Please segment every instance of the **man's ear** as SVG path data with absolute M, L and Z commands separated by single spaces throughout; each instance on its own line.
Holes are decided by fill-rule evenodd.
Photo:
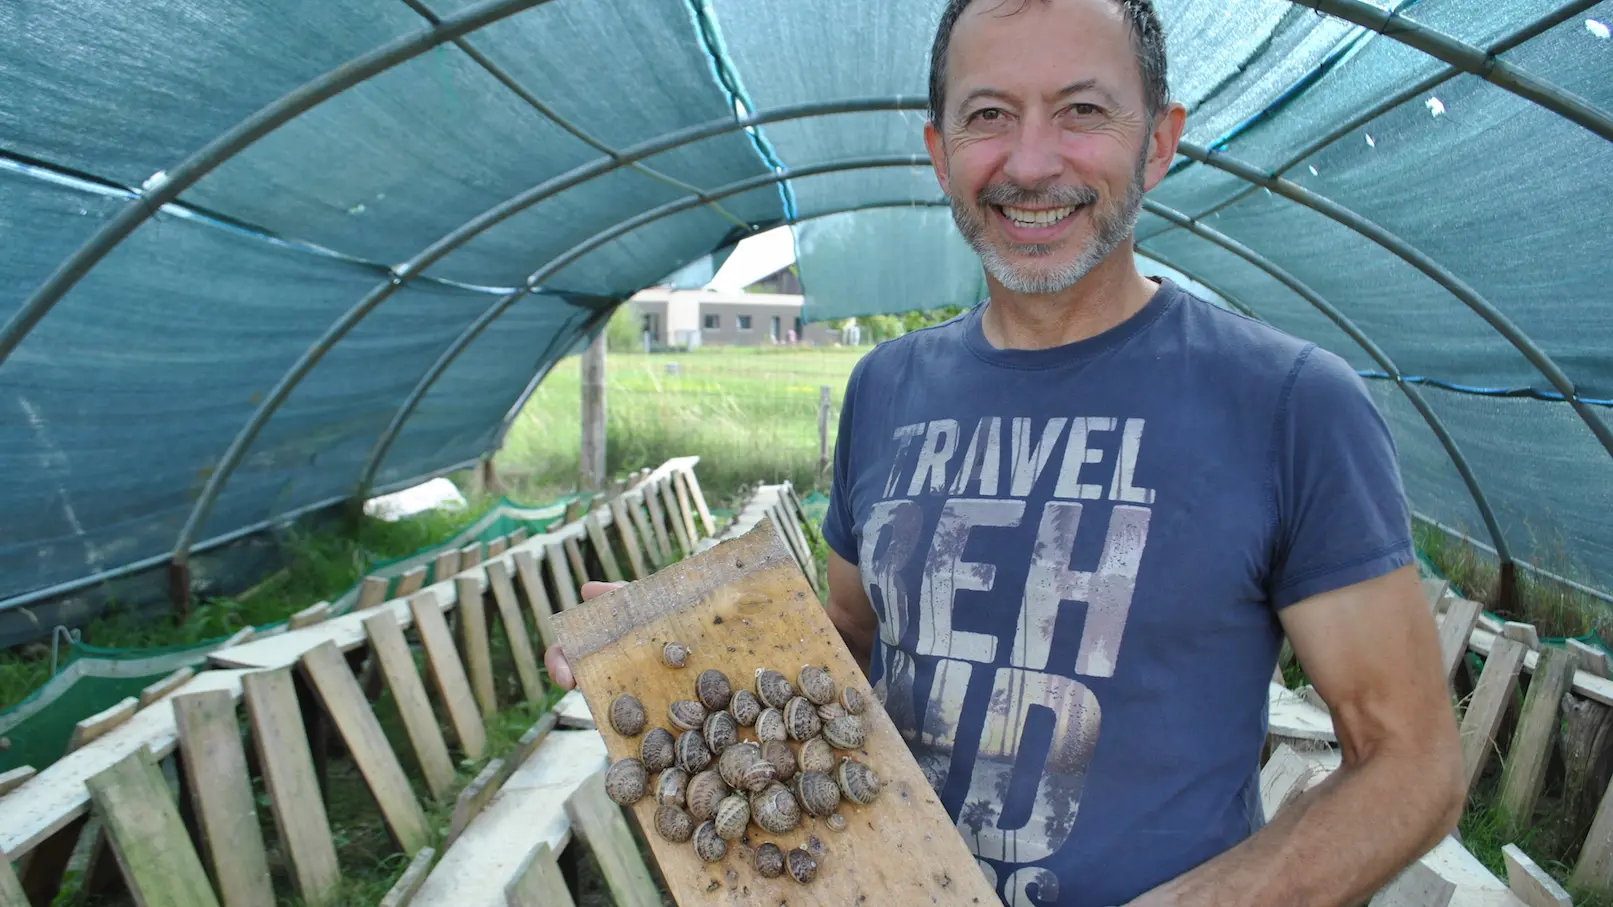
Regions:
M 926 121 L 923 134 L 925 144 L 931 160 L 934 171 L 943 194 L 949 194 L 949 190 L 946 165 L 944 140 L 933 121 Z
M 1149 149 L 1145 177 L 1145 191 L 1152 190 L 1167 174 L 1176 157 L 1180 139 L 1185 126 L 1186 108 L 1180 103 L 1172 102 L 1155 117 L 1154 127 L 1149 137 Z

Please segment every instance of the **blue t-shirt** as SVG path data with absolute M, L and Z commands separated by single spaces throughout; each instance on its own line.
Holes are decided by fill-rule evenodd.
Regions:
M 1266 731 L 1268 690 L 1282 637 L 1276 611 L 1312 595 L 1384 574 L 1412 561 L 1409 517 L 1391 437 L 1362 380 L 1341 358 L 1253 320 L 1220 309 L 1166 282 L 1137 315 L 1093 338 L 1045 350 L 997 350 L 981 332 L 982 307 L 876 347 L 853 368 L 841 415 L 825 541 L 858 569 L 879 621 L 870 681 L 1006 905 L 1118 905 L 1232 847 L 1262 826 L 1258 761 Z

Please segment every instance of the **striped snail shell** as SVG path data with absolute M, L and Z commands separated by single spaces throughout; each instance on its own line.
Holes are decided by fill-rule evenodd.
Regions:
M 698 826 L 693 835 L 693 848 L 698 857 L 705 862 L 715 862 L 721 860 L 727 851 L 727 842 L 718 835 L 714 821 L 709 819 Z
M 759 667 L 756 671 L 756 692 L 763 705 L 780 710 L 794 695 L 794 690 L 789 680 L 781 673 L 775 670 Z
M 798 696 L 791 699 L 786 705 L 783 711 L 784 725 L 789 738 L 800 741 L 817 736 L 822 727 L 822 722 L 813 703 L 805 697 Z
M 771 740 L 785 741 L 788 736 L 783 714 L 779 709 L 769 707 L 760 714 L 755 725 L 755 732 L 759 741 L 764 742 Z
M 760 752 L 755 743 L 750 741 L 743 741 L 724 750 L 717 760 L 717 769 L 724 782 L 733 788 L 743 787 L 743 771 L 754 761 L 760 758 Z
M 665 728 L 657 727 L 644 734 L 640 743 L 640 759 L 643 763 L 647 772 L 654 773 L 663 771 L 674 764 L 675 756 L 675 746 L 672 734 Z
M 844 756 L 840 761 L 836 774 L 839 787 L 846 798 L 860 804 L 866 805 L 873 802 L 881 788 L 881 781 L 875 772 L 864 763 Z
M 664 645 L 661 657 L 664 664 L 673 668 L 681 668 L 685 666 L 689 652 L 688 647 L 678 642 L 669 642 Z
M 700 730 L 688 730 L 678 736 L 676 743 L 676 757 L 678 766 L 691 774 L 701 772 L 708 767 L 713 757 Z
M 727 709 L 739 726 L 750 727 L 754 725 L 763 707 L 756 694 L 747 689 L 741 689 L 733 693 Z
M 707 770 L 693 776 L 689 781 L 686 791 L 686 803 L 688 812 L 697 820 L 706 820 L 714 817 L 718 805 L 730 792 L 730 788 L 715 770 Z
M 801 817 L 800 807 L 792 794 L 781 784 L 773 782 L 760 792 L 753 795 L 751 799 L 751 812 L 757 824 L 766 831 L 777 834 L 784 834 L 795 828 Z
M 836 685 L 825 667 L 813 665 L 804 665 L 798 673 L 796 682 L 803 695 L 817 706 L 834 702 L 837 692 Z
M 821 720 L 826 722 L 849 714 L 842 704 L 838 702 L 831 703 L 817 706 L 817 712 Z
M 718 836 L 726 840 L 735 840 L 743 834 L 750 820 L 750 808 L 745 796 L 738 794 L 732 794 L 720 802 L 713 820 Z
M 798 768 L 795 755 L 787 744 L 780 741 L 770 740 L 763 743 L 760 749 L 761 758 L 772 764 L 779 781 L 787 781 L 794 776 Z
M 804 884 L 811 882 L 815 875 L 817 868 L 817 861 L 807 852 L 800 848 L 790 850 L 786 857 L 786 864 L 790 875 L 798 882 Z
M 656 810 L 654 822 L 657 831 L 664 839 L 677 843 L 687 842 L 692 836 L 695 826 L 694 819 L 685 811 L 674 805 L 661 805 Z
M 860 748 L 866 739 L 866 726 L 862 719 L 854 714 L 832 720 L 823 726 L 822 736 L 829 744 L 837 749 L 847 750 Z
M 686 793 L 690 775 L 680 767 L 669 766 L 662 769 L 659 774 L 656 789 L 656 801 L 662 805 L 681 806 L 685 804 Z
M 701 727 L 707 715 L 707 710 L 700 701 L 683 699 L 672 702 L 668 707 L 668 716 L 671 723 L 681 730 L 694 730 Z
M 609 798 L 620 805 L 631 805 L 644 795 L 647 776 L 644 764 L 638 758 L 628 757 L 620 760 L 611 765 L 604 778 L 604 787 Z
M 700 673 L 695 684 L 696 696 L 708 710 L 715 711 L 726 709 L 730 701 L 732 692 L 729 680 L 723 672 L 714 668 L 708 668 Z
M 616 732 L 627 737 L 637 736 L 644 728 L 646 721 L 646 715 L 643 705 L 635 696 L 624 692 L 613 699 L 608 714 L 609 722 Z
M 827 816 L 838 807 L 841 797 L 840 787 L 829 775 L 814 771 L 806 771 L 797 777 L 795 793 L 802 808 L 809 814 L 820 817 Z
M 772 763 L 765 759 L 758 757 L 749 762 L 741 774 L 741 782 L 739 786 L 748 791 L 755 792 L 761 791 L 777 779 L 777 772 Z
M 706 744 L 714 755 L 720 756 L 726 750 L 738 742 L 738 725 L 727 711 L 716 711 L 709 714 L 703 725 L 702 731 Z
M 783 852 L 775 843 L 767 842 L 756 848 L 754 855 L 755 868 L 760 875 L 767 878 L 775 878 L 783 874 L 785 867 L 785 857 Z
M 801 771 L 815 771 L 820 773 L 827 774 L 835 769 L 836 759 L 833 750 L 829 743 L 821 737 L 816 737 L 805 742 L 800 749 L 799 763 Z
M 841 832 L 847 829 L 848 822 L 844 815 L 837 811 L 826 817 L 825 822 L 829 828 L 837 832 Z
M 857 690 L 849 686 L 841 688 L 840 697 L 840 703 L 850 715 L 861 715 L 865 708 L 865 697 Z

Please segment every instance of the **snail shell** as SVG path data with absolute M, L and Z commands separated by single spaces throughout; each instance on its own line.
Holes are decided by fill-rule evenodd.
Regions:
M 773 765 L 778 781 L 788 781 L 797 771 L 797 761 L 795 755 L 787 744 L 779 741 L 770 740 L 763 743 L 760 749 L 760 757 Z
M 822 736 L 829 744 L 837 749 L 847 750 L 860 748 L 866 739 L 866 726 L 862 719 L 854 714 L 832 720 L 823 726 Z
M 834 702 L 837 692 L 836 685 L 825 667 L 805 664 L 798 673 L 796 682 L 803 695 L 817 706 Z
M 615 697 L 610 706 L 608 716 L 611 726 L 621 735 L 630 737 L 638 735 L 644 728 L 646 721 L 646 714 L 642 703 L 634 696 L 624 692 Z
M 817 861 L 803 849 L 795 848 L 788 852 L 786 856 L 786 864 L 790 875 L 798 882 L 804 884 L 811 882 L 815 875 L 817 868 Z
M 818 706 L 817 711 L 820 719 L 825 722 L 841 717 L 849 714 L 842 704 L 837 702 L 827 704 Z
M 755 868 L 760 875 L 767 878 L 775 878 L 783 874 L 785 867 L 785 857 L 783 851 L 775 844 L 771 842 L 766 842 L 756 849 L 754 855 Z
M 840 787 L 829 775 L 814 771 L 806 771 L 797 778 L 795 792 L 800 805 L 806 812 L 819 817 L 827 816 L 838 807 L 841 797 Z
M 732 794 L 720 802 L 713 820 L 717 835 L 725 840 L 735 840 L 743 834 L 750 820 L 750 808 L 745 796 L 738 794 Z
M 704 722 L 702 732 L 706 743 L 713 754 L 718 756 L 738 742 L 738 725 L 727 711 L 717 711 L 711 713 Z
M 699 701 L 686 699 L 673 701 L 668 707 L 668 716 L 671 723 L 681 730 L 694 730 L 701 727 L 707 715 L 707 711 L 704 705 Z
M 604 784 L 607 795 L 615 802 L 621 805 L 630 805 L 644 796 L 647 774 L 644 764 L 638 759 L 633 757 L 626 757 L 611 765 L 604 778 Z
M 641 738 L 639 757 L 648 773 L 662 772 L 674 764 L 675 754 L 673 735 L 665 728 L 658 727 L 652 729 Z
M 859 715 L 863 713 L 865 706 L 865 699 L 859 691 L 849 686 L 841 688 L 840 697 L 840 703 L 845 709 L 848 714 Z
M 656 799 L 658 804 L 682 807 L 685 803 L 686 792 L 690 775 L 678 766 L 668 766 L 659 773 L 656 789 Z
M 816 737 L 805 742 L 801 747 L 799 761 L 800 771 L 814 771 L 825 774 L 834 770 L 836 761 L 833 749 L 822 737 Z
M 772 763 L 765 759 L 758 757 L 750 762 L 741 773 L 739 787 L 752 792 L 759 792 L 777 780 L 777 772 Z
M 718 804 L 730 793 L 729 787 L 715 770 L 707 770 L 695 775 L 690 779 L 686 791 L 686 803 L 688 812 L 697 820 L 709 820 L 715 815 Z
M 747 689 L 741 689 L 733 693 L 727 709 L 739 726 L 748 727 L 753 726 L 763 707 L 760 701 L 754 693 Z
M 837 832 L 842 832 L 847 828 L 848 822 L 844 815 L 837 811 L 830 814 L 825 821 L 829 828 Z
M 674 805 L 662 805 L 657 808 L 654 821 L 657 832 L 665 839 L 678 843 L 686 842 L 692 837 L 695 827 L 695 821 L 687 812 Z
M 784 834 L 795 828 L 801 817 L 800 807 L 792 794 L 783 785 L 773 782 L 760 792 L 753 795 L 751 799 L 751 812 L 757 824 L 767 831 L 777 834 Z
M 676 743 L 676 764 L 692 775 L 705 770 L 709 765 L 713 757 L 700 730 L 688 730 L 678 736 Z
M 732 691 L 729 680 L 724 673 L 714 668 L 708 668 L 699 674 L 695 687 L 697 697 L 708 710 L 715 711 L 726 709 L 730 702 Z
M 784 725 L 789 738 L 800 741 L 817 736 L 822 727 L 822 722 L 813 703 L 804 697 L 797 696 L 791 699 L 786 705 L 783 711 Z
M 715 862 L 721 860 L 727 851 L 727 842 L 718 835 L 716 829 L 714 821 L 708 819 L 696 828 L 693 837 L 693 848 L 697 856 L 705 862 Z
M 755 742 L 745 741 L 729 747 L 719 755 L 717 768 L 722 780 L 734 789 L 742 786 L 743 771 L 754 761 L 761 758 Z
M 661 658 L 664 664 L 673 668 L 681 668 L 685 666 L 689 652 L 688 647 L 678 642 L 669 642 L 664 645 Z
M 846 798 L 860 804 L 866 805 L 873 802 L 881 788 L 881 781 L 875 772 L 864 763 L 844 756 L 840 761 L 837 773 L 838 784 Z
M 788 736 L 783 714 L 780 710 L 770 707 L 762 712 L 756 721 L 755 730 L 758 740 L 764 742 L 770 740 L 785 741 Z
M 794 695 L 794 690 L 789 680 L 781 673 L 773 669 L 760 668 L 756 669 L 756 692 L 762 703 L 770 708 L 781 709 Z

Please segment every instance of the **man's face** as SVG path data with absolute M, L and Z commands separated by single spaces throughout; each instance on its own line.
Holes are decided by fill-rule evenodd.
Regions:
M 957 21 L 949 49 L 943 121 L 926 127 L 926 141 L 959 229 L 993 277 L 1011 291 L 1049 295 L 1075 284 L 1131 235 L 1144 193 L 1162 178 L 1172 152 L 1151 155 L 1149 138 L 1155 125 L 1146 112 L 1144 87 L 1124 13 L 1110 0 L 975 0 Z

